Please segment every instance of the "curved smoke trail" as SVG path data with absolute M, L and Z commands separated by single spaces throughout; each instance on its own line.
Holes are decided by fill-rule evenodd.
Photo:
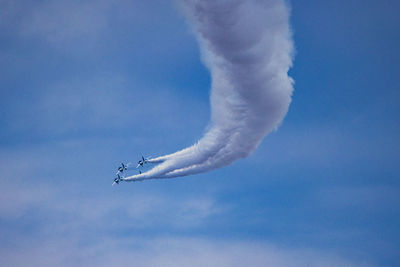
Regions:
M 288 110 L 293 89 L 292 80 L 287 73 L 292 64 L 292 44 L 289 23 L 289 12 L 284 0 L 183 0 L 183 10 L 193 26 L 200 45 L 204 61 L 211 73 L 212 80 L 211 97 L 211 129 L 194 145 L 175 153 L 148 160 L 152 163 L 160 163 L 152 169 L 144 173 L 124 178 L 125 181 L 134 181 L 158 178 L 169 178 L 188 175 L 212 170 L 227 165 L 240 158 L 245 157 L 255 150 L 265 136 L 278 127 Z

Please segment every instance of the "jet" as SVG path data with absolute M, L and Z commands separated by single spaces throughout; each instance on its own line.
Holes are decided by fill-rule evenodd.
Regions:
M 121 174 L 126 170 L 127 170 L 130 164 L 131 163 L 126 164 L 126 165 L 123 163 L 120 164 L 122 165 L 118 167 L 116 175 Z
M 142 155 L 142 159 L 138 161 L 138 164 L 136 168 L 143 167 L 143 165 L 147 163 L 149 159 L 150 158 L 144 158 Z
M 113 183 L 112 186 L 116 185 L 114 184 L 119 184 L 119 183 L 122 179 L 120 175 L 118 174 L 117 173 L 117 178 L 115 178 Z
M 113 187 L 115 184 L 119 184 L 119 182 L 123 180 L 124 176 L 122 178 L 118 172 L 117 175 L 117 176 L 114 180 L 112 184 Z M 138 170 L 140 175 L 141 173 L 142 175 L 142 171 L 140 170 Z

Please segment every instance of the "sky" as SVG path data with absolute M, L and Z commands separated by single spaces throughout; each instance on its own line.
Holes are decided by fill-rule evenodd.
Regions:
M 202 62 L 197 42 L 187 22 L 174 1 L 109 0 L 91 1 L 16 1 L 2 0 L 0 7 L 0 266 L 175 266 L 400 266 L 400 189 L 399 90 L 400 34 L 399 2 L 394 0 L 372 1 L 291 1 L 291 21 L 295 51 L 294 65 L 288 74 L 295 80 L 293 99 L 288 113 L 279 129 L 267 136 L 253 154 L 228 166 L 211 172 L 173 179 L 154 180 L 111 186 L 117 166 L 122 162 L 135 162 L 142 156 L 157 156 L 175 152 L 196 142 L 207 131 L 210 115 L 210 73 Z

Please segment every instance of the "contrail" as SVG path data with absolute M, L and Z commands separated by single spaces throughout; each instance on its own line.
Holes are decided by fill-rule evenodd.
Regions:
M 208 171 L 228 165 L 237 159 L 245 157 L 255 150 L 265 136 L 272 131 L 278 128 L 288 110 L 293 90 L 293 81 L 288 75 L 288 71 L 292 64 L 292 55 L 293 47 L 289 23 L 289 9 L 284 0 L 181 0 L 182 9 L 192 26 L 199 42 L 204 62 L 211 74 L 211 128 L 197 143 L 178 152 L 149 160 L 152 163 L 158 163 L 155 167 L 144 173 L 123 178 L 126 181 L 135 181 L 158 178 L 170 178 L 189 175 Z

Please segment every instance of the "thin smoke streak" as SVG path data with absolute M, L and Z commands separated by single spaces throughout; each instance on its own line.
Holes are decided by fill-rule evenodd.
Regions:
M 200 45 L 204 63 L 210 71 L 212 79 L 211 90 L 211 128 L 196 144 L 174 153 L 149 160 L 149 163 L 158 163 L 155 167 L 143 173 L 122 179 L 126 181 L 135 181 L 159 178 L 170 178 L 189 175 L 208 171 L 228 165 L 236 160 L 247 156 L 256 149 L 264 137 L 272 131 L 277 129 L 287 113 L 293 90 L 293 81 L 288 75 L 288 71 L 292 64 L 292 55 L 293 47 L 289 24 L 289 11 L 284 0 L 261 0 L 238 1 L 212 0 L 182 0 L 182 9 L 192 26 Z

